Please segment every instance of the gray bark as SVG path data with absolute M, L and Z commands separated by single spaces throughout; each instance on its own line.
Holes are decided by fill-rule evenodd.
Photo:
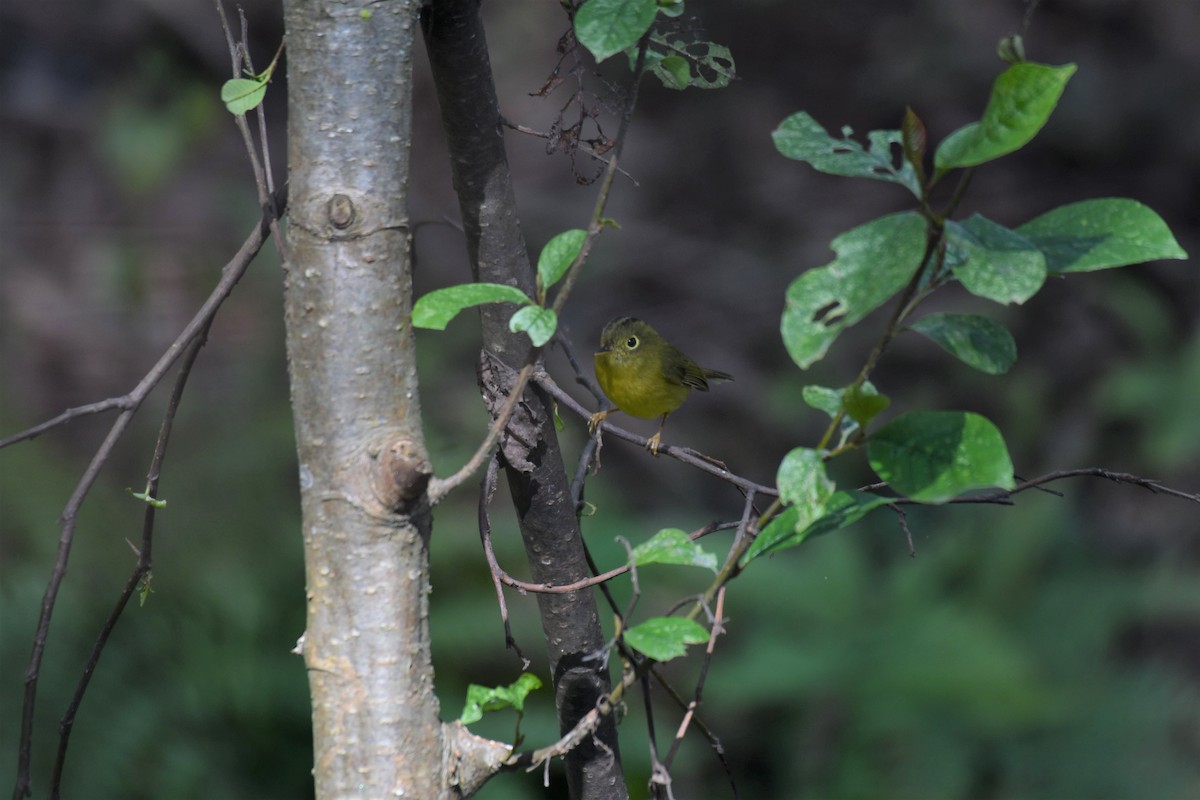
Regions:
M 433 681 L 428 625 L 430 511 L 426 491 L 431 472 L 422 435 L 411 322 L 410 240 L 407 207 L 411 112 L 411 57 L 417 18 L 417 2 L 330 4 L 291 0 L 285 3 L 289 81 L 289 168 L 291 195 L 285 312 L 291 387 L 299 459 L 308 609 L 303 651 L 312 697 L 316 797 L 321 798 L 432 798 L 465 796 L 495 770 L 508 749 L 440 723 Z

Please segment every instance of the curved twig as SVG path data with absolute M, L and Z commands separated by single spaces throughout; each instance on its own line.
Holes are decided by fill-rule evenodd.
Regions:
M 56 557 L 43 597 L 30 660 L 25 673 L 25 684 L 18 754 L 18 766 L 14 797 L 28 796 L 30 792 L 30 770 L 34 713 L 39 675 L 52 617 L 60 587 L 65 575 L 74 538 L 77 516 L 86 497 L 141 404 L 183 354 L 187 347 L 202 334 L 265 242 L 270 225 L 270 214 L 261 219 L 232 260 L 224 266 L 220 280 L 205 302 L 176 339 L 132 391 L 123 396 L 87 407 L 97 411 L 115 407 L 123 408 L 76 486 L 60 517 L 61 526 Z M 54 425 L 45 423 L 32 429 L 32 435 L 18 434 L 9 441 L 19 441 L 46 431 Z M 51 421 L 59 425 L 74 418 L 68 411 Z M 286 187 L 277 198 L 276 207 L 283 208 L 286 204 Z
M 184 356 L 164 413 L 159 435 L 147 475 L 145 493 L 147 500 L 144 516 L 141 544 L 137 550 L 137 561 L 123 589 L 97 637 L 71 700 L 59 724 L 60 738 L 50 783 L 50 797 L 55 798 L 59 796 L 63 770 L 70 737 L 78 710 L 95 669 L 117 623 L 134 593 L 143 581 L 149 582 L 153 562 L 152 555 L 153 538 L 157 507 L 153 500 L 157 498 L 162 466 L 165 459 L 167 446 L 185 387 L 193 366 L 205 341 L 212 321 L 211 317 L 199 335 L 191 343 Z

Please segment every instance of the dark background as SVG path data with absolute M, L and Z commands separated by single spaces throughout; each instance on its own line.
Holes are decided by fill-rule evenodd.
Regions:
M 1132 487 L 1079 479 L 1021 497 L 1015 507 L 910 510 L 914 560 L 891 512 L 756 566 L 733 586 L 701 713 L 724 745 L 743 798 L 1184 798 L 1200 794 L 1200 506 Z M 601 237 L 562 323 L 584 357 L 611 315 L 642 315 L 704 365 L 737 375 L 675 414 L 665 440 L 695 447 L 766 483 L 789 448 L 814 442 L 824 423 L 799 400 L 803 385 L 849 383 L 880 328 L 878 314 L 841 337 L 827 360 L 803 374 L 789 360 L 777 334 L 785 287 L 803 270 L 829 262 L 834 235 L 909 202 L 897 187 L 822 175 L 776 154 L 768 135 L 787 114 L 806 109 L 830 130 L 896 128 L 907 104 L 925 119 L 932 143 L 979 116 L 996 73 L 995 42 L 1021 25 L 1021 2 L 693 2 L 681 25 L 731 47 L 740 79 L 726 90 L 674 92 L 645 83 L 623 165 L 608 213 L 623 226 Z M 216 96 L 230 63 L 210 4 L 6 3 L 0 25 L 0 437 L 75 406 L 129 391 L 189 318 L 257 217 L 252 178 L 239 135 Z M 281 271 L 269 245 L 219 316 L 190 385 L 164 472 L 152 596 L 122 619 L 82 709 L 67 766 L 67 797 L 301 797 L 311 794 L 307 688 L 301 661 L 288 652 L 303 629 L 303 570 L 281 320 Z M 874 378 L 896 409 L 959 408 L 983 412 L 1004 431 L 1020 475 L 1094 465 L 1145 475 L 1192 492 L 1200 488 L 1200 274 L 1193 259 L 1053 280 L 1024 307 L 994 307 L 951 287 L 928 308 L 986 313 L 1010 326 L 1021 358 L 1006 377 L 977 375 L 918 337 L 901 336 Z M 1049 125 L 1024 151 L 978 170 L 963 208 L 1013 227 L 1064 202 L 1107 196 L 1133 197 L 1159 211 L 1189 254 L 1199 253 L 1200 5 L 1173 1 L 1072 0 L 1039 8 L 1025 41 L 1031 60 L 1080 65 Z M 58 532 L 56 518 L 111 419 L 87 419 L 0 453 L 0 785 L 12 785 L 23 674 Z M 42 670 L 35 787 L 45 789 L 57 722 L 95 635 L 133 564 L 142 508 L 124 490 L 142 488 L 164 392 L 146 406 L 87 502 Z M 432 549 L 434 658 L 445 717 L 459 713 L 466 684 L 515 680 L 475 530 L 473 491 L 463 490 L 437 511 Z M 737 492 L 674 463 L 610 441 L 588 495 L 597 512 L 583 522 L 590 548 L 606 567 L 623 559 L 617 534 L 637 544 L 664 526 L 691 528 L 741 513 Z M 435 101 L 418 47 L 411 218 L 418 224 L 417 293 L 469 279 Z M 419 333 L 424 419 L 437 473 L 449 474 L 470 455 L 487 424 L 472 377 L 478 327 L 468 314 L 441 333 Z M 555 2 L 485 3 L 502 111 L 510 121 L 546 131 L 568 96 L 530 97 L 552 70 L 565 19 Z M 555 232 L 585 224 L 597 189 L 575 182 L 596 166 L 547 152 L 544 140 L 511 132 L 507 138 L 525 232 L 534 253 Z M 729 797 L 717 759 L 694 737 L 674 769 L 677 797 Z M 705 573 L 648 567 L 639 613 L 649 617 L 706 584 Z M 282 35 L 277 4 L 246 3 L 257 66 L 268 63 Z M 640 699 L 624 719 L 624 754 L 635 798 L 648 776 Z M 480 797 L 566 796 L 557 773 L 547 794 L 535 774 L 498 777 Z M 285 81 L 281 74 L 267 95 L 276 175 L 285 171 Z M 541 649 L 533 599 L 509 597 L 520 641 L 531 656 Z M 550 740 L 554 725 L 544 691 L 522 725 L 533 745 Z M 514 524 L 501 506 L 495 520 L 502 561 L 521 574 Z M 854 457 L 835 471 L 842 487 L 870 480 Z M 563 439 L 570 458 L 583 442 L 583 422 L 568 417 Z M 660 747 L 666 747 L 679 715 L 660 704 Z M 488 735 L 511 738 L 510 715 L 474 726 Z M 566 362 L 552 353 L 551 372 L 575 391 Z M 686 692 L 697 665 L 669 666 Z M 618 57 L 601 75 L 620 84 L 628 72 Z

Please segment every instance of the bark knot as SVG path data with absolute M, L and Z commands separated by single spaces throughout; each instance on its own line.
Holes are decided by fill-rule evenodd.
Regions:
M 398 439 L 383 447 L 376 457 L 374 488 L 377 499 L 389 511 L 397 513 L 408 513 L 425 496 L 427 487 L 432 476 L 432 467 L 422 449 L 409 439 Z
M 327 212 L 330 223 L 337 229 L 344 230 L 354 222 L 356 215 L 356 209 L 350 197 L 344 194 L 337 193 L 331 197 L 327 205 Z

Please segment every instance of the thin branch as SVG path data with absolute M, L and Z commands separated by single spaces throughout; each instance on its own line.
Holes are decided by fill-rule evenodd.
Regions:
M 894 503 L 889 505 L 897 515 L 898 523 L 905 537 L 907 544 L 910 557 L 915 559 L 915 548 L 911 532 L 907 520 L 907 512 L 899 505 Z
M 30 770 L 34 713 L 40 670 L 57 596 L 66 571 L 74 536 L 78 512 L 106 462 L 141 404 L 183 354 L 185 350 L 207 327 L 265 242 L 269 225 L 268 216 L 263 217 L 230 262 L 224 266 L 220 280 L 205 302 L 180 334 L 133 390 L 105 408 L 118 407 L 123 408 L 77 484 L 60 517 L 61 526 L 56 557 L 43 597 L 30 660 L 25 673 L 25 685 L 18 753 L 18 766 L 13 798 L 31 795 Z M 286 206 L 285 189 L 280 192 L 278 207 Z M 70 416 L 61 414 L 58 420 L 69 421 Z M 44 425 L 37 428 L 39 433 L 49 429 Z M 98 408 L 106 404 L 98 402 L 92 406 Z
M 676 756 L 685 734 L 694 717 L 696 712 L 702 701 L 703 690 L 715 648 L 716 638 L 724 632 L 723 624 L 724 618 L 724 604 L 726 587 L 722 586 L 717 595 L 715 612 L 705 653 L 692 699 L 689 703 L 667 756 L 663 763 L 664 768 L 669 770 Z
M 663 444 L 659 450 L 659 455 L 666 455 L 724 480 L 746 492 L 752 492 L 772 497 L 778 496 L 778 490 L 774 487 L 757 483 L 733 473 L 716 464 L 720 463 L 691 449 Z M 590 418 L 591 413 L 566 392 L 544 371 L 540 371 L 533 377 L 536 383 L 562 404 L 585 420 Z M 644 449 L 648 439 L 618 427 L 605 419 L 598 428 L 618 438 L 637 444 Z
M 67 423 L 78 417 L 104 412 L 113 409 L 128 410 L 131 406 L 131 399 L 127 396 L 109 398 L 99 402 L 73 408 L 66 410 L 58 416 L 0 441 L 0 449 L 19 442 L 34 438 L 54 428 Z
M 730 764 L 726 758 L 723 744 L 698 713 L 694 713 L 692 717 L 692 724 L 704 735 L 717 758 L 730 784 L 731 789 L 734 799 L 738 798 L 739 794 Z M 689 701 L 685 701 L 663 675 L 657 664 L 653 664 L 650 672 L 659 684 L 679 709 L 686 713 L 689 705 Z
M 274 178 L 270 174 L 270 159 L 264 111 L 261 102 L 255 109 L 259 123 L 261 145 L 266 166 L 261 162 L 248 124 L 244 114 L 233 115 L 252 165 L 260 205 L 270 218 L 270 228 L 282 261 L 286 264 L 290 261 L 286 241 L 278 225 L 283 209 L 275 203 Z M 248 25 L 243 9 L 239 6 L 238 10 L 241 24 L 241 42 L 235 42 L 225 11 L 222 0 L 214 0 L 230 54 L 232 77 L 237 78 L 242 76 L 241 68 L 243 63 L 253 75 L 254 69 L 248 46 Z M 276 59 L 285 47 L 282 41 Z
M 574 348 L 566 336 L 562 336 L 560 331 L 555 334 L 555 344 L 559 346 L 569 363 L 576 377 L 576 382 L 583 386 L 595 398 L 597 402 L 602 404 L 607 403 L 608 399 L 596 380 L 583 370 L 582 366 L 575 353 Z
M 516 132 L 550 141 L 555 137 L 551 134 L 539 131 L 530 127 L 512 122 L 502 116 L 500 121 L 502 125 Z M 580 150 L 593 159 L 607 166 L 610 160 L 599 153 L 593 145 L 584 141 L 581 144 L 577 144 L 576 149 Z M 631 181 L 634 187 L 640 187 L 639 182 L 626 170 L 618 168 L 618 172 Z
M 1063 498 L 1063 493 L 1045 489 L 1044 484 L 1065 479 L 1079 477 L 1096 477 L 1119 483 L 1135 485 L 1154 493 L 1176 497 L 1200 504 L 1200 493 L 1188 492 L 1170 487 L 1156 480 L 1122 472 L 1117 472 L 1099 467 L 1058 470 L 1020 482 L 1012 490 L 1000 490 L 978 495 L 966 495 L 949 500 L 946 504 L 982 504 L 1013 505 L 1013 496 L 1031 490 L 1035 490 Z M 858 490 L 877 493 L 889 487 L 885 481 L 860 486 Z M 901 497 L 890 498 L 891 503 L 906 505 L 922 505 L 919 501 Z
M 646 719 L 648 747 L 652 770 L 649 782 L 652 796 L 659 796 L 664 790 L 668 799 L 673 798 L 671 787 L 671 777 L 668 769 L 659 758 L 656 733 L 648 673 L 642 675 L 639 682 L 642 688 L 643 703 Z
M 591 472 L 593 458 L 597 456 L 599 448 L 599 440 L 594 437 L 589 437 L 582 448 L 578 458 L 575 472 L 570 488 L 572 501 L 577 515 L 583 514 L 586 502 L 584 496 L 587 476 Z
M 982 497 L 976 502 L 1002 502 L 1007 498 L 1030 489 L 1038 488 L 1047 483 L 1073 477 L 1097 477 L 1118 483 L 1133 484 L 1156 494 L 1164 494 L 1200 504 L 1200 493 L 1187 492 L 1167 486 L 1158 481 L 1123 472 L 1115 472 L 1104 468 L 1092 467 L 1054 471 L 1020 483 L 1011 490 Z M 967 502 L 971 498 L 961 498 L 961 502 Z
M 485 472 L 480 490 L 478 510 L 478 525 L 486 557 L 490 570 L 501 614 L 505 636 L 505 646 L 515 652 L 522 662 L 522 670 L 527 669 L 530 663 L 517 644 L 512 631 L 500 577 L 503 572 L 499 566 L 491 541 L 491 524 L 487 509 L 495 492 L 499 465 L 499 459 L 493 455 Z
M 210 317 L 209 323 L 191 343 L 182 360 L 165 412 L 147 476 L 145 492 L 147 499 L 143 522 L 141 545 L 137 550 L 138 558 L 122 592 L 98 635 L 70 702 L 59 724 L 60 738 L 50 784 L 50 799 L 55 800 L 59 797 L 64 764 L 71 734 L 77 713 L 102 654 L 119 619 L 140 583 L 149 580 L 153 562 L 152 553 L 156 506 L 152 500 L 158 497 L 161 472 L 172 429 L 185 387 L 198 354 L 205 343 L 212 321 Z
M 484 462 L 489 456 L 503 432 L 522 395 L 534 368 L 537 348 L 531 350 L 499 414 L 493 421 L 484 439 L 472 457 L 453 475 L 444 479 L 434 478 L 430 483 L 428 490 L 429 503 L 436 505 L 452 491 L 467 480 Z

